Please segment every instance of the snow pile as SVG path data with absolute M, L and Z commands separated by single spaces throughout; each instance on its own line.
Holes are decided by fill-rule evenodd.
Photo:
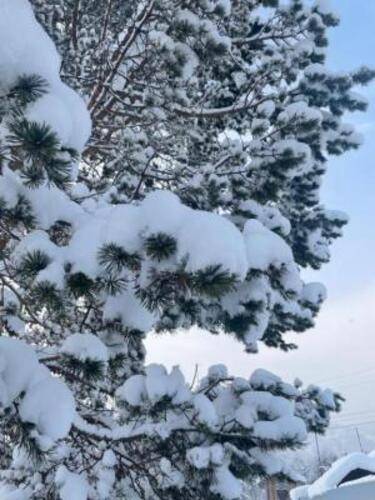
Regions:
M 246 223 L 244 230 L 244 236 L 246 244 L 248 264 L 250 269 L 262 270 L 266 270 L 271 266 L 279 267 L 284 264 L 290 264 L 294 263 L 293 255 L 291 249 L 283 239 L 275 233 L 271 231 L 258 221 L 251 220 Z
M 35 424 L 39 434 L 50 438 L 52 442 L 67 436 L 69 432 L 75 416 L 75 403 L 72 393 L 63 381 L 47 374 L 47 377 L 37 383 L 31 385 L 28 389 L 20 404 L 19 411 L 20 416 L 23 421 Z
M 305 441 L 307 436 L 304 421 L 295 415 L 295 407 L 293 399 L 298 393 L 288 384 L 282 383 L 278 377 L 268 372 L 259 370 L 250 377 L 250 381 L 228 378 L 226 372 L 219 373 L 216 367 L 211 368 L 208 376 L 201 380 L 197 394 L 187 386 L 180 370 L 175 366 L 169 375 L 163 365 L 151 364 L 146 369 L 145 375 L 135 375 L 127 379 L 123 385 L 118 388 L 116 394 L 118 399 L 131 407 L 147 407 L 154 406 L 165 398 L 173 405 L 179 405 L 183 403 L 190 407 L 194 421 L 204 424 L 212 429 L 218 429 L 225 421 L 234 421 L 243 428 L 250 429 L 253 437 L 270 442 L 276 442 L 283 439 L 290 439 L 300 443 Z M 198 452 L 199 469 L 206 460 L 206 451 L 194 449 L 189 459 L 192 463 Z M 258 390 L 257 387 L 272 389 L 277 389 L 286 396 L 276 396 L 265 390 Z M 217 392 L 213 400 L 206 395 L 208 388 L 217 386 Z M 212 373 L 219 376 L 213 378 Z M 227 384 L 221 384 L 227 380 Z
M 211 401 L 206 395 L 202 394 L 198 394 L 193 397 L 193 405 L 196 412 L 195 417 L 199 422 L 204 424 L 211 428 L 213 428 L 218 425 L 219 419 L 214 405 Z
M 185 483 L 185 479 L 183 474 L 176 468 L 172 466 L 171 462 L 165 458 L 160 459 L 160 469 L 161 473 L 158 479 L 159 486 L 163 489 L 167 489 L 173 487 L 179 489 L 183 487 Z
M 259 309 L 256 322 L 251 325 L 243 339 L 249 348 L 256 345 L 256 341 L 261 339 L 269 323 L 272 309 L 279 303 L 287 313 L 297 314 L 300 310 L 295 300 L 301 295 L 301 304 L 306 304 L 302 314 L 311 316 L 309 309 L 313 309 L 321 302 L 323 294 L 304 288 L 290 246 L 275 230 L 287 235 L 289 228 L 287 220 L 277 211 L 270 208 L 263 215 L 264 225 L 260 220 L 250 219 L 245 225 L 243 233 L 226 217 L 185 207 L 174 194 L 166 191 L 154 191 L 137 205 L 107 205 L 103 203 L 95 209 L 95 217 L 82 205 L 74 202 L 60 192 L 52 211 L 46 209 L 56 192 L 45 187 L 40 188 L 31 196 L 15 173 L 8 170 L 1 179 L 0 190 L 10 202 L 10 197 L 25 196 L 30 202 L 43 229 L 36 229 L 23 238 L 12 254 L 17 265 L 30 253 L 39 250 L 48 257 L 49 264 L 36 275 L 35 283 L 49 282 L 62 291 L 66 285 L 67 267 L 70 274 L 83 273 L 93 281 L 107 275 L 98 258 L 101 248 L 114 243 L 130 256 L 143 256 L 140 271 L 133 279 L 140 281 L 135 286 L 129 285 L 114 295 L 109 294 L 104 301 L 103 318 L 109 321 L 120 320 L 125 328 L 149 332 L 160 319 L 157 311 L 151 311 L 142 304 L 135 290 L 138 285 L 146 291 L 153 280 L 150 271 L 173 272 L 182 268 L 185 272 L 193 274 L 215 266 L 235 277 L 241 283 L 234 292 L 223 297 L 222 305 L 232 317 L 241 312 L 241 302 L 255 301 L 264 303 L 264 307 Z M 176 251 L 161 264 L 144 254 L 144 245 L 148 238 L 161 234 L 166 235 L 176 241 Z M 69 242 L 64 246 L 59 246 L 52 242 L 45 229 L 61 219 L 70 224 L 72 232 Z M 265 274 L 271 269 L 279 270 L 278 282 L 287 294 L 273 292 L 272 282 L 265 276 L 257 276 L 247 281 L 249 271 L 260 271 Z M 243 210 L 260 213 L 260 207 L 247 204 Z M 117 273 L 117 277 L 132 281 L 128 279 L 133 273 L 127 270 L 126 274 Z
M 152 29 L 149 34 L 149 40 L 159 49 L 161 48 L 169 52 L 169 60 L 175 62 L 179 58 L 184 61 L 180 73 L 180 78 L 187 80 L 192 77 L 199 63 L 198 57 L 192 49 L 186 43 L 176 42 L 164 31 Z M 157 112 L 161 112 L 160 107 Z
M 30 498 L 31 490 L 28 488 L 24 489 L 20 489 L 12 487 L 5 483 L 0 483 L 0 496 L 1 500 L 30 500 Z
M 86 107 L 82 99 L 71 89 L 61 81 L 59 74 L 61 63 L 60 58 L 52 41 L 35 19 L 31 6 L 27 0 L 2 0 L 0 7 L 0 70 L 2 80 L 1 84 L 8 88 L 13 85 L 17 78 L 25 74 L 35 74 L 44 78 L 49 83 L 48 93 L 29 106 L 27 113 L 28 118 L 41 123 L 45 122 L 55 131 L 64 145 L 69 146 L 79 151 L 82 150 L 91 132 L 91 121 Z
M 314 6 L 318 13 L 319 13 L 324 16 L 332 16 L 336 18 L 338 22 L 339 20 L 339 16 L 337 12 L 334 8 L 331 0 L 316 0 L 314 4 Z
M 18 340 L 5 337 L 0 337 L 0 403 L 3 408 L 9 407 L 18 396 L 27 390 L 34 377 L 37 375 L 40 367 L 38 360 L 33 350 L 24 343 Z
M 224 499 L 231 500 L 237 499 L 241 497 L 242 491 L 242 485 L 235 477 L 230 471 L 227 466 L 220 466 L 215 471 L 215 479 L 216 483 L 211 489 L 212 492 L 221 495 Z
M 302 300 L 307 302 L 310 304 L 315 305 L 319 304 L 325 300 L 327 296 L 327 292 L 325 286 L 318 282 L 310 282 L 312 283 L 305 284 L 303 288 L 302 295 Z
M 286 439 L 297 444 L 303 444 L 307 436 L 305 424 L 300 418 L 296 417 L 294 400 L 297 396 L 296 390 L 271 373 L 259 370 L 252 375 L 249 380 L 229 377 L 225 367 L 217 365 L 210 368 L 206 377 L 202 379 L 196 391 L 188 387 L 179 369 L 175 367 L 169 374 L 162 365 L 151 364 L 147 367 L 144 375 L 137 374 L 128 378 L 124 384 L 117 389 L 117 400 L 123 403 L 118 410 L 137 415 L 142 406 L 142 417 L 137 424 L 131 426 L 128 432 L 132 435 L 142 432 L 149 436 L 156 435 L 162 439 L 168 438 L 173 432 L 181 429 L 186 432 L 196 430 L 203 427 L 210 429 L 212 437 L 186 451 L 186 462 L 192 467 L 199 470 L 207 469 L 212 471 L 215 479 L 210 490 L 226 499 L 234 499 L 240 496 L 242 489 L 241 481 L 235 478 L 230 471 L 230 448 L 226 449 L 221 443 L 212 441 L 217 432 L 220 440 L 221 432 L 234 432 L 239 435 L 245 435 L 260 445 L 248 451 L 250 463 L 260 463 L 266 474 L 292 474 L 281 459 L 264 451 L 264 447 L 270 447 Z M 154 423 L 155 412 L 161 412 L 165 417 L 163 424 Z M 282 397 L 256 388 L 261 387 L 279 391 Z M 171 475 L 170 481 L 178 479 L 173 470 L 166 467 Z
M 244 279 L 248 269 L 244 243 L 240 232 L 233 224 L 223 217 L 205 212 L 193 210 L 181 204 L 176 196 L 166 191 L 157 191 L 150 194 L 138 206 L 126 205 L 105 208 L 97 211 L 94 220 L 81 216 L 80 220 L 76 221 L 77 229 L 74 233 L 68 247 L 58 247 L 52 243 L 43 243 L 46 237 L 39 233 L 33 232 L 24 239 L 18 247 L 16 256 L 35 248 L 39 238 L 40 244 L 51 258 L 59 262 L 62 267 L 68 262 L 73 265 L 73 270 L 82 272 L 93 279 L 101 272 L 97 256 L 99 250 L 104 244 L 115 243 L 131 254 L 142 251 L 143 238 L 162 232 L 176 238 L 178 247 L 176 259 L 178 264 L 186 262 L 186 270 L 193 272 L 216 264 Z
M 19 176 L 8 168 L 4 166 L 0 180 L 0 191 L 1 197 L 6 203 L 9 210 L 16 206 L 20 198 L 26 199 L 30 204 L 38 223 L 38 227 L 47 230 L 57 221 L 65 221 L 77 227 L 83 219 L 87 221 L 88 215 L 80 205 L 70 200 L 67 194 L 53 186 L 42 186 L 34 189 L 30 189 L 25 186 Z
M 111 493 L 116 481 L 116 476 L 114 468 L 116 465 L 117 461 L 116 457 L 114 453 L 111 449 L 107 449 L 104 453 L 101 461 L 97 464 L 96 468 L 98 472 L 98 477 L 97 490 L 101 498 L 111 498 Z
M 220 34 L 216 25 L 208 19 L 203 19 L 192 11 L 186 9 L 182 9 L 177 12 L 175 22 L 180 29 L 188 29 L 201 34 L 202 42 L 208 44 L 212 44 L 215 46 L 222 46 L 225 48 L 230 48 L 230 39 L 226 35 Z
M 61 352 L 82 361 L 89 360 L 97 360 L 106 363 L 108 359 L 108 351 L 106 346 L 97 336 L 87 333 L 81 334 L 74 334 L 68 337 L 64 342 L 61 348 Z
M 17 398 L 21 397 L 18 411 L 21 419 L 25 422 L 34 424 L 37 432 L 34 437 L 38 438 L 41 444 L 48 447 L 55 441 L 64 437 L 68 434 L 75 415 L 75 405 L 73 396 L 64 382 L 51 376 L 50 371 L 40 364 L 34 351 L 22 341 L 5 337 L 0 337 L 0 404 L 4 408 L 10 407 Z
M 250 383 L 252 387 L 257 390 L 268 390 L 277 391 L 290 396 L 294 396 L 297 394 L 297 390 L 293 385 L 283 382 L 280 377 L 264 369 L 258 369 L 253 372 L 250 378 Z
M 357 469 L 361 469 L 370 473 L 375 474 L 375 454 L 373 453 L 366 455 L 362 453 L 354 453 L 343 457 L 336 461 L 327 472 L 324 473 L 316 482 L 309 486 L 304 486 L 297 488 L 291 492 L 291 496 L 292 500 L 307 500 L 319 497 L 339 487 L 344 488 L 349 487 L 349 482 L 347 486 L 343 485 L 339 486 L 342 480 L 351 472 Z M 375 485 L 373 488 L 373 492 L 375 492 Z
M 78 474 L 71 472 L 64 466 L 60 466 L 57 471 L 55 477 L 55 482 L 59 492 L 59 496 L 61 500 L 87 500 L 89 493 L 89 486 L 86 479 L 82 474 Z
M 291 229 L 291 225 L 289 221 L 286 217 L 282 215 L 280 211 L 277 207 L 265 205 L 262 205 L 253 200 L 247 200 L 240 203 L 239 208 L 242 213 L 247 216 L 256 218 L 260 222 L 269 229 L 273 231 L 278 231 L 284 236 L 288 236 Z
M 200 211 L 189 211 L 188 216 L 183 219 L 183 223 L 180 230 L 178 257 L 180 261 L 188 257 L 187 270 L 193 272 L 207 267 L 211 265 L 219 264 L 231 273 L 236 275 L 241 279 L 245 278 L 248 268 L 243 240 L 241 234 L 229 220 L 211 213 Z
M 295 439 L 302 443 L 307 437 L 307 433 L 305 425 L 302 419 L 294 416 L 294 406 L 292 402 L 280 396 L 275 396 L 268 392 L 258 391 L 244 392 L 241 397 L 244 406 L 256 411 L 256 414 L 266 414 L 270 420 L 260 420 L 255 422 L 253 430 L 255 436 L 259 438 L 276 442 L 283 439 Z
M 319 110 L 315 108 L 309 107 L 307 103 L 303 101 L 300 101 L 289 104 L 278 116 L 278 120 L 281 122 L 298 121 L 317 121 L 319 124 L 322 120 L 322 114 Z
M 183 375 L 178 367 L 174 367 L 169 375 L 163 365 L 151 364 L 146 369 L 146 375 L 136 375 L 129 377 L 123 385 L 118 388 L 116 393 L 117 397 L 132 406 L 140 406 L 148 401 L 154 404 L 166 397 L 171 398 L 172 402 L 176 404 L 180 404 L 185 400 L 191 398 L 191 394 L 188 389 Z
M 103 312 L 103 316 L 105 320 L 113 320 L 120 319 L 123 326 L 133 329 L 146 332 L 151 330 L 158 318 L 157 312 L 151 312 L 145 307 L 142 304 L 136 296 L 133 289 L 130 288 L 114 296 L 109 296 L 106 301 Z
M 222 445 L 216 443 L 216 444 L 206 447 L 194 447 L 187 451 L 186 457 L 188 462 L 194 467 L 198 469 L 208 468 L 209 464 L 211 463 L 215 465 L 221 465 L 224 460 L 225 453 Z
M 191 447 L 186 450 L 186 463 L 195 470 L 211 472 L 215 479 L 211 485 L 211 491 L 227 499 L 237 498 L 242 488 L 241 481 L 233 476 L 230 470 L 232 455 L 240 452 L 234 447 L 222 443 L 223 434 L 232 433 L 239 439 L 250 439 L 254 445 L 245 451 L 248 467 L 260 467 L 265 475 L 281 474 L 299 481 L 301 477 L 278 456 L 277 445 L 287 440 L 296 447 L 305 443 L 307 435 L 305 423 L 297 414 L 297 405 L 303 405 L 306 399 L 302 390 L 281 381 L 279 377 L 264 370 L 256 370 L 249 379 L 231 377 L 222 365 L 212 366 L 196 388 L 188 387 L 180 370 L 176 366 L 169 373 L 162 365 L 152 364 L 145 368 L 145 373 L 131 376 L 116 390 L 116 410 L 125 421 L 130 419 L 130 423 L 109 429 L 100 429 L 78 417 L 74 422 L 77 428 L 106 440 L 132 439 L 144 435 L 149 439 L 166 440 L 175 433 L 182 432 L 184 436 L 193 435 Z M 179 489 L 183 483 L 181 476 L 168 461 L 160 464 L 163 473 L 158 480 L 162 488 L 172 484 Z M 308 400 L 306 409 L 313 419 L 318 409 Z
M 220 380 L 225 380 L 228 376 L 228 371 L 227 367 L 223 364 L 217 364 L 209 367 L 208 372 L 208 379 L 210 382 L 214 382 Z

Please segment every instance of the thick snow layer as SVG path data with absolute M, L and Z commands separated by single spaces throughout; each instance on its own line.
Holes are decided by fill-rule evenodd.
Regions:
M 262 369 L 258 369 L 253 372 L 250 378 L 250 385 L 256 389 L 273 389 L 279 386 L 281 382 L 281 378 L 274 374 L 266 370 Z
M 6 407 L 11 405 L 13 401 L 23 393 L 24 394 L 19 405 L 19 415 L 23 421 L 35 424 L 39 435 L 53 441 L 65 437 L 69 431 L 75 415 L 75 405 L 73 395 L 64 382 L 51 376 L 47 368 L 39 364 L 37 357 L 32 348 L 21 341 L 12 338 L 0 337 L 0 400 L 1 406 Z
M 336 406 L 335 401 L 334 394 L 331 389 L 323 389 L 325 390 L 320 390 L 318 396 L 320 403 L 327 407 L 328 408 L 334 410 Z
M 292 402 L 280 396 L 275 396 L 268 392 L 262 391 L 248 391 L 241 394 L 240 398 L 243 402 L 245 404 L 256 409 L 256 411 L 267 414 L 270 419 L 276 419 L 285 416 L 293 416 L 294 407 Z
M 217 468 L 216 468 L 214 473 L 215 479 L 215 484 L 211 487 L 211 491 L 220 495 L 227 500 L 232 500 L 240 498 L 242 493 L 242 485 L 240 481 L 230 472 L 227 466 L 223 465 Z
M 186 457 L 188 462 L 196 468 L 198 469 L 207 468 L 210 462 L 210 451 L 208 447 L 195 447 L 187 451 Z
M 323 64 L 315 63 L 313 63 L 306 67 L 304 71 L 305 75 L 311 78 L 321 77 L 324 78 L 327 74 L 327 70 Z
M 241 425 L 245 428 L 246 428 L 250 429 L 254 427 L 254 415 L 250 408 L 247 405 L 243 404 L 238 408 L 237 408 L 234 415 L 235 415 L 235 420 Z
M 146 197 L 142 204 L 142 218 L 146 232 L 155 233 L 161 232 L 174 234 L 180 229 L 185 213 L 185 207 L 180 202 L 179 198 L 174 194 L 161 191 L 155 191 Z
M 154 234 L 160 232 L 166 233 L 176 238 L 178 243 L 177 258 L 180 262 L 186 260 L 187 270 L 193 272 L 211 265 L 220 264 L 226 269 L 242 278 L 246 275 L 247 267 L 245 250 L 241 234 L 232 223 L 223 217 L 210 213 L 191 209 L 184 206 L 174 194 L 164 191 L 156 191 L 147 196 L 141 205 L 141 219 L 143 223 L 143 231 L 147 234 Z
M 208 378 L 213 381 L 224 379 L 228 377 L 228 371 L 227 367 L 223 364 L 217 364 L 209 367 L 208 372 Z
M 211 446 L 199 446 L 189 449 L 186 454 L 187 461 L 196 468 L 199 469 L 207 468 L 211 464 L 217 465 L 221 465 L 224 459 L 224 450 L 221 444 L 217 443 Z
M 296 395 L 296 389 L 290 384 L 283 382 L 281 378 L 274 374 L 266 370 L 262 369 L 258 369 L 253 372 L 250 378 L 250 383 L 253 389 L 263 390 L 278 389 L 282 391 L 285 395 L 291 396 Z
M 312 283 L 305 284 L 303 288 L 302 295 L 302 299 L 312 304 L 318 304 L 326 299 L 327 295 L 326 289 L 324 285 L 320 283 L 310 282 Z
M 133 329 L 146 332 L 149 331 L 157 320 L 157 314 L 150 311 L 143 306 L 132 290 L 125 290 L 125 291 L 114 296 L 109 296 L 105 304 L 103 316 L 105 320 L 113 320 L 120 319 L 124 326 Z
M 27 489 L 16 489 L 4 483 L 4 484 L 0 483 L 0 496 L 1 500 L 30 500 L 30 494 L 28 493 Z
M 174 195 L 165 191 L 158 191 L 151 194 L 138 206 L 124 205 L 112 209 L 108 208 L 97 211 L 94 221 L 85 215 L 81 207 L 67 198 L 61 199 L 61 205 L 68 209 L 68 219 L 62 216 L 63 211 L 53 208 L 54 216 L 48 215 L 48 207 L 53 197 L 54 192 L 42 191 L 43 196 L 48 195 L 43 206 L 40 199 L 30 200 L 38 218 L 42 221 L 43 228 L 51 224 L 57 219 L 71 221 L 76 228 L 71 239 L 69 246 L 59 249 L 55 248 L 52 253 L 60 253 L 60 259 L 71 263 L 75 272 L 80 271 L 93 278 L 99 274 L 97 252 L 104 244 L 115 243 L 121 246 L 129 253 L 140 251 L 142 243 L 142 235 L 151 235 L 163 232 L 172 236 L 177 240 L 177 254 L 176 258 L 179 263 L 186 262 L 186 269 L 193 272 L 212 265 L 217 265 L 243 279 L 249 267 L 246 257 L 245 245 L 241 233 L 232 223 L 222 216 L 194 210 L 182 205 Z M 25 194 L 17 187 L 17 180 L 13 174 L 9 172 L 9 178 L 1 180 L 0 193 L 5 193 L 6 199 L 14 205 L 17 199 L 17 194 Z M 37 242 L 37 237 L 28 235 L 27 244 L 19 244 L 18 253 L 24 248 L 30 250 L 30 237 Z M 15 195 L 10 198 L 7 194 L 9 185 Z M 125 294 L 124 301 L 133 299 Z M 60 201 L 58 196 L 57 201 L 59 207 Z
M 55 481 L 59 491 L 59 497 L 63 500 L 87 500 L 89 493 L 89 486 L 86 479 L 82 474 L 78 474 L 68 471 L 65 466 L 60 466 L 56 472 Z
M 70 336 L 65 340 L 61 348 L 61 352 L 72 356 L 82 361 L 88 360 L 95 360 L 105 362 L 108 360 L 108 351 L 105 345 L 97 336 L 88 333 L 80 334 L 77 333 Z
M 125 381 L 123 385 L 118 388 L 116 392 L 117 397 L 122 400 L 127 402 L 130 406 L 139 406 L 142 404 L 143 400 L 146 395 L 145 376 L 137 374 L 130 377 Z
M 159 476 L 158 481 L 161 488 L 164 489 L 172 487 L 175 487 L 179 489 L 182 488 L 185 483 L 185 479 L 183 474 L 178 470 L 174 468 L 169 460 L 165 458 L 162 458 L 159 463 L 162 474 Z
M 256 220 L 249 220 L 246 224 L 244 230 L 244 236 L 246 245 L 248 264 L 250 269 L 266 270 L 272 265 L 279 267 L 283 264 L 293 262 L 293 255 L 291 249 L 283 239 L 275 233 L 266 228 L 263 224 Z
M 332 0 L 316 0 L 315 4 L 314 4 L 318 12 L 323 15 L 334 15 L 338 19 L 338 15 L 332 4 Z
M 370 472 L 371 473 L 375 473 L 375 454 L 366 455 L 362 453 L 354 453 L 343 457 L 336 461 L 327 472 L 324 473 L 316 482 L 309 486 L 304 486 L 296 489 L 291 492 L 291 496 L 292 500 L 307 500 L 316 498 L 337 488 L 339 483 L 352 471 L 358 469 L 362 469 Z M 372 487 L 373 495 L 375 498 L 375 483 Z M 339 488 L 350 488 L 349 483 L 347 486 L 343 485 Z M 366 500 L 371 496 L 365 496 Z M 339 497 L 334 497 L 338 500 Z M 327 494 L 327 500 L 329 497 Z
M 150 364 L 146 369 L 146 378 L 145 382 L 148 398 L 152 401 L 158 401 L 164 397 L 167 393 L 168 379 L 168 375 L 166 370 L 163 365 L 155 364 Z
M 138 374 L 130 377 L 117 389 L 116 394 L 119 399 L 125 401 L 132 406 L 139 406 L 148 400 L 154 404 L 167 396 L 172 399 L 175 404 L 180 404 L 190 400 L 192 396 L 186 384 L 183 374 L 177 366 L 173 367 L 169 374 L 163 365 L 155 364 L 149 364 L 145 370 L 145 375 Z
M 0 34 L 1 38 L 0 51 L 0 65 L 2 77 L 2 82 L 6 85 L 11 85 L 17 77 L 25 73 L 35 73 L 50 81 L 58 80 L 58 73 L 60 60 L 56 50 L 52 42 L 41 27 L 36 22 L 29 2 L 25 0 L 2 0 L 0 8 Z M 17 25 L 17 30 L 13 29 Z M 18 35 L 22 32 L 22 36 Z
M 54 440 L 63 438 L 68 434 L 75 415 L 75 402 L 71 392 L 64 382 L 51 376 L 35 384 L 31 385 L 21 402 L 19 409 L 19 413 L 22 420 L 26 422 L 30 422 L 35 424 L 40 434 Z
M 294 439 L 302 443 L 307 437 L 306 427 L 302 419 L 292 416 L 284 416 L 271 421 L 259 421 L 254 424 L 253 432 L 254 436 L 261 439 L 275 441 L 279 442 L 285 439 Z
M 44 186 L 34 191 L 25 188 L 16 173 L 6 169 L 0 179 L 0 194 L 9 205 L 14 207 L 19 196 L 25 196 L 30 202 L 39 223 L 37 229 L 23 238 L 12 253 L 17 262 L 30 251 L 40 250 L 50 258 L 50 264 L 36 276 L 35 282 L 49 281 L 62 290 L 66 285 L 66 268 L 71 274 L 81 272 L 93 280 L 105 278 L 106 268 L 99 261 L 99 252 L 105 245 L 114 244 L 120 247 L 129 255 L 142 256 L 140 270 L 133 275 L 128 272 L 122 276 L 128 283 L 125 289 L 115 295 L 103 295 L 103 318 L 109 321 L 119 320 L 125 328 L 147 332 L 151 330 L 160 319 L 157 309 L 153 313 L 143 305 L 135 291 L 138 287 L 147 290 L 154 274 L 162 271 L 173 272 L 182 266 L 191 273 L 216 266 L 244 281 L 250 269 L 266 272 L 273 268 L 280 269 L 279 282 L 287 295 L 275 294 L 268 278 L 263 275 L 253 278 L 222 298 L 222 307 L 233 317 L 243 312 L 243 304 L 256 300 L 264 306 L 256 313 L 256 320 L 244 335 L 243 339 L 248 349 L 256 349 L 256 342 L 261 339 L 269 324 L 273 310 L 279 303 L 285 313 L 295 315 L 304 312 L 311 315 L 310 306 L 318 306 L 324 296 L 322 289 L 317 286 L 304 287 L 290 247 L 276 231 L 286 236 L 290 229 L 289 222 L 274 208 L 248 202 L 243 205 L 244 214 L 254 218 L 247 221 L 243 233 L 225 216 L 192 209 L 183 205 L 175 195 L 166 191 L 154 191 L 138 204 L 109 206 L 105 201 L 97 204 L 92 200 L 90 207 L 80 205 L 58 190 Z M 176 252 L 165 261 L 159 262 L 145 255 L 145 242 L 147 238 L 162 233 L 170 236 L 176 241 Z M 71 237 L 65 246 L 55 246 L 46 230 L 58 220 L 69 222 Z
M 330 210 L 326 209 L 324 212 L 325 217 L 329 220 L 333 222 L 334 221 L 339 221 L 343 224 L 345 224 L 349 222 L 349 216 L 345 212 L 337 210 Z
M 291 225 L 288 219 L 282 215 L 280 211 L 276 207 L 272 206 L 265 206 L 260 204 L 253 200 L 247 200 L 240 203 L 240 210 L 253 216 L 266 227 L 271 230 L 277 230 L 281 233 L 286 236 L 290 233 Z
M 321 495 L 314 497 L 314 500 L 374 500 L 375 488 L 375 481 L 374 477 L 371 477 L 345 484 L 340 487 L 336 489 L 330 490 L 326 492 Z
M 2 84 L 8 87 L 12 85 L 18 77 L 27 74 L 36 74 L 42 77 L 47 81 L 49 86 L 48 93 L 30 106 L 28 113 L 30 119 L 41 122 L 46 122 L 58 135 L 62 143 L 78 150 L 82 150 L 90 134 L 91 128 L 91 122 L 86 106 L 81 98 L 61 81 L 59 76 L 60 62 L 59 56 L 52 41 L 36 21 L 31 6 L 27 0 L 2 0 L 0 4 L 0 70 L 2 78 Z
M 287 106 L 283 111 L 278 117 L 278 120 L 283 121 L 314 121 L 321 122 L 322 118 L 322 113 L 317 109 L 309 107 L 307 103 L 303 101 L 298 101 L 300 102 L 295 102 Z
M 73 225 L 73 227 L 77 226 L 88 218 L 81 206 L 70 200 L 66 193 L 52 186 L 43 186 L 33 189 L 26 188 L 16 173 L 12 171 L 8 168 L 4 166 L 0 180 L 0 195 L 4 200 L 9 208 L 14 208 L 20 196 L 25 198 L 30 203 L 40 228 L 45 229 L 49 229 L 56 221 L 63 220 Z
M 259 104 L 257 108 L 257 112 L 261 115 L 265 117 L 269 117 L 274 113 L 275 109 L 275 105 L 274 101 L 270 100 L 267 100 Z
M 204 423 L 210 427 L 216 425 L 218 421 L 217 415 L 214 404 L 203 394 L 198 394 L 194 396 L 193 402 L 194 406 L 197 411 L 197 417 L 200 422 Z
M 223 445 L 218 443 L 216 443 L 211 446 L 210 447 L 210 457 L 211 463 L 215 464 L 216 465 L 221 465 L 223 462 L 225 457 L 225 453 Z
M 164 265 L 166 270 L 174 270 L 183 264 L 187 271 L 194 272 L 216 265 L 244 280 L 249 270 L 268 271 L 272 266 L 281 270 L 279 281 L 284 290 L 296 296 L 302 293 L 303 285 L 290 248 L 283 238 L 256 219 L 250 219 L 245 225 L 243 233 L 224 216 L 191 209 L 183 205 L 175 195 L 166 191 L 157 191 L 150 194 L 138 205 L 120 205 L 113 207 L 103 204 L 95 210 L 95 217 L 65 195 L 53 197 L 58 191 L 44 187 L 35 194 L 28 193 L 14 172 L 7 171 L 5 177 L 1 177 L 0 193 L 5 193 L 5 200 L 14 205 L 18 195 L 26 196 L 32 205 L 42 228 L 29 233 L 16 247 L 13 256 L 17 261 L 30 251 L 40 250 L 48 255 L 51 262 L 36 278 L 36 282 L 49 281 L 62 290 L 65 285 L 65 270 L 68 263 L 72 273 L 82 272 L 93 280 L 103 275 L 103 267 L 99 264 L 98 253 L 103 246 L 110 243 L 118 245 L 129 254 L 143 254 L 145 238 L 160 233 L 171 235 L 176 241 L 176 252 Z M 159 318 L 157 312 L 151 312 L 141 303 L 131 285 L 117 295 L 104 297 L 104 320 L 120 320 L 125 327 L 146 332 L 151 330 Z M 246 344 L 251 347 L 261 338 L 270 321 L 270 304 L 278 297 L 269 295 L 270 283 L 259 276 L 243 286 L 243 301 L 258 300 L 268 306 L 257 314 L 257 323 L 250 328 L 244 338 Z M 45 230 L 57 220 L 65 220 L 71 224 L 72 236 L 68 244 L 62 247 L 51 242 Z M 287 222 L 280 213 L 270 208 L 267 213 L 263 212 L 265 224 L 286 234 L 289 230 Z M 223 298 L 223 305 L 229 313 L 235 315 L 239 312 L 240 288 Z M 151 269 L 155 266 L 160 268 L 162 264 L 146 259 L 142 264 L 139 286 L 147 288 Z M 313 300 L 319 303 L 324 294 L 317 286 L 311 286 L 303 291 L 307 304 Z M 262 212 L 260 206 L 247 206 L 243 209 Z M 289 306 L 282 298 L 284 310 Z M 296 310 L 290 309 L 290 313 L 295 314 Z
M 39 367 L 38 360 L 33 350 L 22 341 L 5 337 L 0 337 L 0 403 L 2 407 L 8 407 L 22 392 L 26 391 L 30 383 Z
M 245 277 L 248 269 L 244 244 L 241 234 L 232 223 L 223 217 L 213 214 L 201 211 L 189 211 L 181 228 L 178 249 L 178 256 L 181 261 L 187 258 L 187 270 L 193 272 L 215 264 L 221 264 L 223 268 L 238 276 L 242 279 Z

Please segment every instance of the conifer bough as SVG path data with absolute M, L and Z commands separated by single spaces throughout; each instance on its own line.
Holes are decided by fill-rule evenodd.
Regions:
M 328 29 L 339 22 L 325 2 L 238 0 L 138 0 L 134 2 L 78 0 L 2 0 L 0 7 L 0 277 L 2 292 L 0 351 L 0 495 L 2 499 L 59 499 L 64 500 L 241 498 L 245 484 L 268 476 L 297 480 L 296 473 L 282 461 L 278 451 L 302 446 L 309 432 L 323 433 L 329 424 L 330 413 L 340 411 L 341 396 L 327 389 L 286 383 L 267 370 L 257 370 L 247 379 L 232 376 L 222 364 L 211 367 L 206 376 L 189 387 L 177 366 L 169 372 L 161 365 L 145 365 L 144 337 L 152 330 L 162 333 L 198 326 L 210 333 L 226 332 L 242 343 L 247 351 L 256 353 L 259 342 L 288 351 L 296 346 L 286 341 L 285 332 L 310 329 L 326 294 L 322 284 L 302 282 L 300 268 L 318 268 L 329 259 L 329 247 L 347 221 L 345 214 L 324 208 L 318 194 L 330 155 L 339 155 L 360 145 L 360 136 L 342 119 L 346 111 L 366 110 L 366 102 L 351 88 L 369 82 L 375 74 L 365 67 L 349 74 L 331 73 L 324 65 Z

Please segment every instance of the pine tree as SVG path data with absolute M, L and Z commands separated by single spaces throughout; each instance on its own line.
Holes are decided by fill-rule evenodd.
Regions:
M 322 207 L 318 191 L 330 157 L 359 146 L 360 138 L 342 118 L 345 111 L 365 110 L 366 104 L 351 88 L 369 82 L 375 74 L 366 67 L 347 75 L 331 73 L 324 66 L 327 30 L 339 22 L 321 1 L 311 7 L 298 0 L 279 7 L 277 0 L 139 0 L 135 2 L 79 0 L 31 1 L 36 16 L 59 49 L 61 61 L 51 41 L 37 22 L 27 0 L 4 0 L 0 6 L 0 42 L 11 49 L 0 53 L 0 277 L 2 288 L 0 355 L 1 454 L 0 479 L 1 498 L 70 499 L 240 499 L 243 482 L 266 476 L 292 479 L 294 473 L 277 457 L 278 450 L 302 447 L 308 432 L 323 433 L 343 400 L 339 394 L 314 386 L 290 385 L 266 370 L 257 370 L 246 380 L 228 374 L 225 366 L 214 365 L 203 379 L 190 388 L 177 366 L 170 373 L 161 365 L 145 366 L 144 337 L 153 329 L 161 333 L 197 325 L 211 333 L 226 332 L 244 344 L 245 350 L 256 353 L 259 342 L 286 350 L 296 347 L 285 340 L 286 331 L 302 332 L 311 327 L 325 295 L 324 286 L 301 281 L 301 267 L 317 269 L 329 259 L 329 247 L 347 221 L 344 214 Z

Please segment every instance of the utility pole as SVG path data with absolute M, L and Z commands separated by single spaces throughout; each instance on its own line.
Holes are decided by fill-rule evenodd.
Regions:
M 277 492 L 276 483 L 273 479 L 269 479 L 268 478 L 266 488 L 267 486 L 267 500 L 278 500 Z
M 360 437 L 358 428 L 356 426 L 355 430 L 359 445 L 360 450 L 361 452 L 365 451 L 363 449 L 362 443 Z
M 317 433 L 315 431 L 314 435 L 315 437 L 315 441 L 317 453 L 318 460 L 320 473 L 321 472 L 323 472 L 323 470 L 321 456 L 319 444 L 318 437 Z

